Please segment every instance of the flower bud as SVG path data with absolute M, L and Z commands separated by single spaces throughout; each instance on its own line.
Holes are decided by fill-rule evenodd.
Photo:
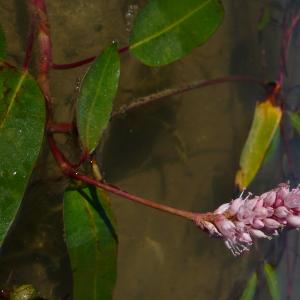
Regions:
M 255 197 L 255 198 L 247 200 L 244 206 L 249 210 L 251 210 L 249 211 L 253 210 L 256 205 L 258 201 L 258 197 Z
M 276 229 L 280 227 L 281 225 L 280 223 L 275 220 L 271 218 L 267 218 L 263 220 L 264 223 L 267 228 L 272 229 Z
M 204 221 L 203 220 L 202 225 L 209 233 L 210 234 L 213 236 L 221 236 L 221 234 L 217 229 L 211 222 Z
M 249 231 L 250 235 L 251 235 L 256 238 L 265 238 L 269 239 L 271 238 L 266 235 L 260 230 L 251 228 Z
M 295 227 L 300 227 L 300 216 L 289 215 L 287 218 L 287 221 L 290 226 Z
M 261 195 L 261 197 L 264 201 L 264 206 L 266 207 L 270 207 L 274 205 L 276 198 L 276 192 L 272 191 L 268 191 L 270 192 L 267 192 Z
M 252 224 L 254 228 L 259 229 L 263 228 L 265 225 L 260 219 L 254 219 L 253 224 Z
M 230 206 L 230 203 L 225 203 L 223 204 L 217 208 L 214 212 L 216 214 L 222 214 L 226 211 L 227 211 Z
M 255 208 L 254 212 L 254 216 L 257 218 L 261 218 L 259 219 L 263 218 L 263 219 L 267 217 L 268 216 L 268 212 L 267 208 L 263 207 L 259 207 L 261 208 Z
M 300 190 L 298 189 L 293 189 L 289 194 L 288 193 L 284 199 L 284 203 L 286 207 L 290 208 L 294 208 L 300 206 Z
M 233 235 L 234 237 L 236 227 L 232 221 L 226 219 L 222 219 L 217 221 L 216 220 L 215 224 L 217 228 L 224 236 L 224 237 L 229 238 L 233 238 Z
M 281 207 L 277 207 L 274 212 L 274 215 L 279 218 L 286 218 L 289 214 L 289 210 L 284 206 L 279 206 Z
M 238 211 L 241 206 L 243 205 L 244 201 L 242 198 L 237 198 L 235 199 L 230 203 L 229 212 L 231 215 L 235 215 Z

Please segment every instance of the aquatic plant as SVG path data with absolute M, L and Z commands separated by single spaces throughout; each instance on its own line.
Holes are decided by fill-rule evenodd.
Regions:
M 174 62 L 208 40 L 222 22 L 224 11 L 221 3 L 216 0 L 192 0 L 175 2 L 171 0 L 150 0 L 139 13 L 134 24 L 128 45 L 120 47 L 114 42 L 106 47 L 100 54 L 74 63 L 57 64 L 53 61 L 50 25 L 45 0 L 27 0 L 30 21 L 26 52 L 22 68 L 12 66 L 6 54 L 4 32 L 0 32 L 0 241 L 4 242 L 9 229 L 15 218 L 40 151 L 45 134 L 51 152 L 62 172 L 71 184 L 64 192 L 64 219 L 65 239 L 73 271 L 73 299 L 111 299 L 116 276 L 117 232 L 115 218 L 111 209 L 108 192 L 133 202 L 193 221 L 202 230 L 217 238 L 221 238 L 235 256 L 249 250 L 255 238 L 269 238 L 279 234 L 285 227 L 300 229 L 300 191 L 298 186 L 292 190 L 286 182 L 258 197 L 243 193 L 237 198 L 208 213 L 191 212 L 161 204 L 132 194 L 106 182 L 95 158 L 95 150 L 103 141 L 103 135 L 111 119 L 167 97 L 211 85 L 229 82 L 249 82 L 265 89 L 266 98 L 257 104 L 251 129 L 240 159 L 240 168 L 236 175 L 236 185 L 242 190 L 248 187 L 258 172 L 282 123 L 282 114 L 287 111 L 283 104 L 281 91 L 284 81 L 289 46 L 293 32 L 300 21 L 300 14 L 293 15 L 290 22 L 286 21 L 282 41 L 279 73 L 275 82 L 267 82 L 248 76 L 237 75 L 214 79 L 198 81 L 143 97 L 118 110 L 113 110 L 113 102 L 118 89 L 120 72 L 120 55 L 129 51 L 139 60 L 148 66 L 161 66 Z M 49 80 L 49 71 L 70 69 L 92 63 L 82 80 L 76 106 L 76 123 L 56 123 L 53 111 L 53 102 Z M 75 164 L 69 159 L 70 153 L 63 153 L 56 138 L 56 134 L 71 134 L 78 139 L 78 148 L 82 154 Z M 38 46 L 38 70 L 37 81 L 30 73 L 35 40 Z M 294 129 L 299 132 L 300 118 L 297 111 L 290 110 L 288 114 Z M 2 292 L 2 298 L 13 297 L 8 293 Z M 91 268 L 98 271 L 91 274 Z

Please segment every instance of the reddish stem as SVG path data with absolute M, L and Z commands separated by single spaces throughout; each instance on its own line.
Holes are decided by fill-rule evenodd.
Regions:
M 80 67 L 86 64 L 88 64 L 92 62 L 96 59 L 97 56 L 91 56 L 93 57 L 86 58 L 86 59 L 71 63 L 65 64 L 57 64 L 53 63 L 52 65 L 52 69 L 57 70 L 63 70 L 75 68 Z M 126 52 L 129 50 L 129 46 L 125 46 L 125 47 L 119 49 L 118 52 L 121 54 Z
M 151 200 L 145 199 L 135 195 L 133 195 L 117 187 L 99 180 L 94 179 L 86 175 L 79 172 L 73 168 L 72 168 L 70 163 L 57 146 L 53 137 L 50 133 L 48 136 L 48 142 L 52 153 L 63 172 L 66 176 L 70 177 L 85 183 L 89 185 L 92 185 L 111 193 L 119 196 L 126 199 L 158 210 L 166 212 L 170 214 L 175 215 L 194 221 L 199 220 L 199 214 L 174 208 L 169 206 L 157 203 Z
M 47 125 L 47 131 L 53 133 L 69 133 L 76 128 L 76 125 L 73 123 L 52 123 L 49 121 Z
M 259 85 L 264 88 L 269 93 L 269 88 L 268 84 L 264 81 L 254 78 L 250 76 L 236 75 L 231 76 L 227 76 L 214 79 L 197 81 L 192 83 L 183 85 L 179 87 L 167 89 L 147 96 L 138 98 L 134 100 L 127 106 L 122 107 L 118 110 L 112 113 L 112 117 L 113 116 L 121 115 L 127 112 L 141 107 L 148 104 L 158 101 L 162 99 L 180 94 L 196 89 L 208 86 L 230 82 L 246 82 L 255 84 Z
M 55 70 L 62 70 L 76 68 L 92 62 L 96 59 L 96 56 L 95 56 L 79 61 L 67 64 L 52 64 L 52 68 Z
M 23 69 L 24 71 L 28 71 L 28 70 L 30 63 L 31 60 L 33 47 L 35 35 L 36 33 L 36 27 L 33 20 L 30 21 L 29 29 L 29 33 L 27 39 L 27 45 L 24 60 L 23 65 Z
M 280 61 L 280 66 L 278 78 L 279 83 L 282 85 L 285 71 L 286 73 L 287 65 L 288 53 L 291 40 L 291 38 L 297 25 L 299 24 L 300 20 L 300 13 L 297 13 L 292 19 L 292 21 L 289 27 L 285 29 L 282 40 L 281 48 Z

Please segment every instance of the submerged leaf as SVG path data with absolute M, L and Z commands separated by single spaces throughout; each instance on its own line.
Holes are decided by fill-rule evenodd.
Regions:
M 94 150 L 100 141 L 102 135 L 108 123 L 111 113 L 113 105 L 113 101 L 116 94 L 119 80 L 120 70 L 120 62 L 116 44 L 114 44 L 105 49 L 92 65 L 86 74 L 81 85 L 80 94 L 77 103 L 77 124 L 81 141 L 84 147 L 90 152 Z
M 43 96 L 35 80 L 27 73 L 19 72 L 0 63 L 0 245 L 4 237 L 15 216 L 22 199 L 32 171 L 40 150 L 43 139 L 45 117 L 45 113 Z
M 257 277 L 256 272 L 253 272 L 253 273 L 247 283 L 247 285 L 240 299 L 241 300 L 252 300 L 255 294 L 257 285 Z
M 91 300 L 106 299 L 112 299 L 112 293 L 116 278 L 117 244 L 116 226 L 114 217 L 111 210 L 109 200 L 106 194 L 102 191 L 97 191 L 93 188 L 86 188 L 79 193 L 78 191 L 69 191 L 65 193 L 64 200 L 64 216 L 65 238 L 73 272 L 73 299 L 78 300 L 87 299 Z
M 254 117 L 251 128 L 242 152 L 240 160 L 240 168 L 236 175 L 235 182 L 239 187 L 241 189 L 246 188 L 251 182 L 254 178 L 260 168 L 278 127 L 282 116 L 282 112 L 280 108 L 276 106 L 274 106 L 270 100 L 268 100 L 257 104 L 255 110 Z
M 268 287 L 271 297 L 272 300 L 280 300 L 280 292 L 278 283 L 277 276 L 276 272 L 270 264 L 266 263 L 264 265 L 264 272 L 266 279 Z
M 198 46 L 204 43 L 216 30 L 222 21 L 224 12 L 222 5 L 218 0 L 187 0 L 183 1 L 165 0 L 150 0 L 138 15 L 134 23 L 133 31 L 130 37 L 130 49 L 133 54 L 146 65 L 153 66 L 159 66 L 167 64 L 179 59 Z

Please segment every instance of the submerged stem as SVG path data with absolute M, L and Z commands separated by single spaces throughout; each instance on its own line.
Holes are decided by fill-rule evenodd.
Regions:
M 230 82 L 239 82 L 252 83 L 260 86 L 268 92 L 268 83 L 250 76 L 236 75 L 228 76 L 207 80 L 203 80 L 197 81 L 174 88 L 164 89 L 166 90 L 161 91 L 142 97 L 138 98 L 134 100 L 127 106 L 123 106 L 118 110 L 112 113 L 112 117 L 117 116 L 141 107 L 148 104 L 158 101 L 167 97 L 178 95 L 189 91 L 208 86 Z

